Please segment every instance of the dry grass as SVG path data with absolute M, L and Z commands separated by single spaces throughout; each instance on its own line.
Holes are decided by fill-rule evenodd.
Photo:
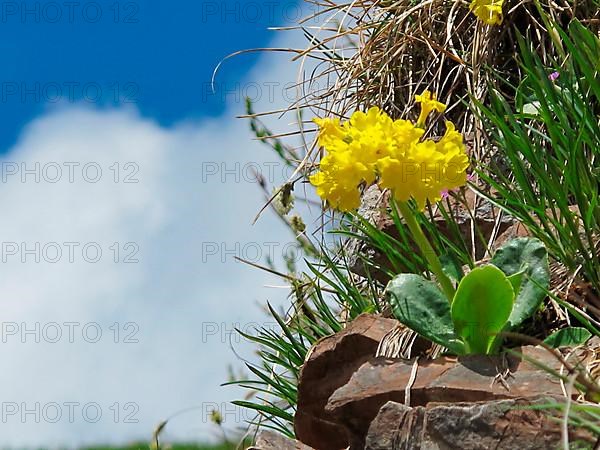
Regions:
M 485 26 L 470 13 L 468 0 L 358 0 L 341 4 L 326 0 L 306 0 L 314 13 L 296 25 L 281 30 L 300 29 L 307 39 L 306 49 L 270 49 L 277 52 L 288 51 L 299 65 L 295 102 L 283 110 L 268 111 L 247 116 L 255 119 L 270 115 L 281 116 L 290 112 L 298 122 L 297 131 L 283 135 L 267 135 L 260 138 L 266 140 L 281 139 L 295 159 L 296 171 L 290 179 L 295 184 L 315 169 L 321 154 L 315 144 L 314 128 L 308 119 L 328 116 L 347 117 L 355 110 L 377 105 L 394 118 L 415 119 L 418 113 L 414 103 L 414 95 L 426 89 L 436 92 L 439 98 L 448 105 L 444 119 L 453 121 L 464 134 L 472 158 L 486 161 L 494 150 L 490 145 L 485 131 L 469 107 L 471 97 L 485 103 L 490 82 L 501 91 L 511 90 L 521 79 L 520 69 L 515 57 L 517 34 L 525 35 L 551 70 L 553 62 L 566 59 L 555 31 L 549 30 L 540 13 L 540 9 L 559 25 L 565 25 L 575 16 L 597 32 L 600 28 L 600 9 L 596 0 L 586 0 L 570 3 L 565 0 L 547 2 L 506 0 L 504 7 L 504 20 L 501 26 Z M 442 120 L 432 122 L 429 134 L 438 137 L 444 128 Z M 482 204 L 480 199 L 470 206 L 474 218 Z M 332 216 L 321 217 L 320 232 Z M 498 80 L 503 80 L 507 83 L 501 86 Z M 293 145 L 289 138 L 297 139 Z
M 310 76 L 298 79 L 299 101 L 289 108 L 309 109 L 314 116 L 347 116 L 355 110 L 377 105 L 391 116 L 416 119 L 413 96 L 427 88 L 437 93 L 439 98 L 449 105 L 444 117 L 453 121 L 467 134 L 473 134 L 475 156 L 480 156 L 482 142 L 477 135 L 482 133 L 468 107 L 469 96 L 485 101 L 487 89 L 491 72 L 495 72 L 510 84 L 517 84 L 521 76 L 518 65 L 514 58 L 517 33 L 525 35 L 548 64 L 563 57 L 563 49 L 555 45 L 556 37 L 545 25 L 534 1 L 509 1 L 504 5 L 505 17 L 502 26 L 492 27 L 481 24 L 469 11 L 468 2 L 440 0 L 374 0 L 341 3 L 309 0 L 317 12 L 299 25 L 310 42 L 305 50 L 293 49 L 294 60 L 313 59 L 317 66 Z M 555 2 L 540 5 L 549 17 L 562 26 L 575 16 L 596 29 L 600 24 L 599 8 L 593 0 L 585 0 L 579 3 Z M 309 26 L 314 22 L 321 24 L 317 27 Z

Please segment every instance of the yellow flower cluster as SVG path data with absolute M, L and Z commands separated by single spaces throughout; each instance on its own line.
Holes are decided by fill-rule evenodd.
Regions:
M 472 0 L 470 7 L 471 12 L 476 15 L 479 20 L 489 25 L 500 25 L 503 20 L 503 16 L 502 9 L 504 0 Z
M 424 132 L 423 128 L 427 115 L 434 110 L 442 112 L 446 106 L 438 101 L 428 90 L 421 95 L 415 99 L 421 103 L 421 114 L 416 125 L 406 120 L 393 120 L 377 107 L 372 107 L 365 113 L 357 110 L 348 121 L 342 123 L 337 119 L 314 119 L 319 127 L 318 144 L 327 150 L 327 154 L 321 159 L 320 171 L 310 177 L 310 181 L 316 188 L 318 195 L 332 207 L 344 211 L 356 209 L 360 204 L 360 184 L 371 184 L 377 180 L 380 187 L 391 189 L 397 199 L 403 201 L 413 198 L 422 209 L 428 200 L 432 202 L 440 200 L 443 191 L 465 185 L 468 161 L 462 136 L 450 121 L 446 122 L 446 134 L 436 142 L 430 139 L 422 140 Z

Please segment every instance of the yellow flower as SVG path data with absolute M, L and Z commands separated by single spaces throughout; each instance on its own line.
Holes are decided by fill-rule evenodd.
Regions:
M 453 150 L 457 147 L 464 153 L 465 147 L 462 134 L 456 130 L 455 125 L 450 120 L 445 122 L 446 127 L 446 131 L 444 135 L 438 142 L 440 149 L 443 153 L 447 153 Z
M 442 192 L 464 185 L 466 181 L 466 171 L 469 162 L 466 154 L 462 136 L 455 128 L 453 122 L 446 122 L 446 134 L 437 142 L 428 139 L 423 142 L 413 142 L 401 158 L 383 158 L 378 163 L 380 179 L 378 184 L 383 188 L 387 188 L 393 191 L 396 199 L 400 201 L 406 201 L 412 197 L 422 210 L 425 206 L 427 201 L 434 202 L 441 200 Z
M 355 111 L 350 118 L 348 125 L 353 129 L 357 131 L 362 131 L 372 127 L 375 127 L 379 125 L 384 126 L 389 125 L 394 121 L 378 107 L 370 107 L 366 113 L 359 111 Z
M 445 159 L 443 154 L 438 151 L 436 143 L 430 140 L 426 140 L 412 145 L 403 159 L 386 158 L 379 161 L 380 177 L 379 185 L 383 188 L 387 188 L 392 190 L 396 199 L 400 201 L 407 201 L 412 197 L 422 210 L 428 200 L 435 202 L 441 198 L 441 192 L 444 187 L 443 181 L 444 177 Z
M 365 178 L 368 183 L 373 182 L 375 175 L 375 163 L 381 158 L 394 152 L 396 143 L 394 137 L 394 121 L 386 114 L 376 107 L 372 107 L 365 113 L 358 111 L 353 113 L 347 125 L 349 140 L 349 147 L 356 160 L 364 164 L 372 170 L 373 176 Z
M 310 181 L 317 189 L 317 194 L 331 206 L 342 211 L 348 211 L 357 208 L 360 204 L 360 195 L 359 186 L 366 177 L 370 177 L 371 171 L 363 164 L 354 160 L 350 151 L 345 151 L 341 152 L 332 152 L 322 158 L 320 165 L 320 172 L 310 177 Z
M 393 130 L 396 147 L 395 157 L 402 157 L 411 146 L 416 143 L 422 138 L 424 131 L 422 128 L 415 127 L 415 125 L 409 121 L 405 120 L 396 120 L 394 123 L 394 130 Z
M 318 125 L 319 129 L 318 141 L 319 145 L 331 151 L 341 145 L 343 147 L 346 145 L 344 141 L 346 135 L 346 131 L 342 127 L 339 119 L 334 119 L 328 118 L 322 119 L 316 118 L 312 120 Z
M 314 119 L 320 129 L 318 140 L 328 153 L 320 161 L 320 171 L 310 177 L 310 182 L 316 187 L 317 193 L 329 206 L 346 212 L 360 207 L 360 187 L 377 181 L 381 188 L 392 190 L 396 200 L 405 201 L 413 198 L 422 210 L 428 201 L 433 202 L 440 200 L 443 192 L 465 184 L 468 161 L 462 136 L 451 122 L 446 122 L 446 132 L 438 142 L 429 139 L 422 141 L 424 129 L 406 120 L 393 120 L 375 106 L 366 112 L 356 111 L 346 123 L 331 119 Z M 432 110 L 443 111 L 446 106 L 436 100 L 432 93 L 426 91 L 416 99 L 421 103 L 424 120 Z
M 440 113 L 444 112 L 446 108 L 446 105 L 438 101 L 437 100 L 435 94 L 431 93 L 429 90 L 425 90 L 421 95 L 415 95 L 416 102 L 421 104 L 421 111 L 417 123 L 417 127 L 424 128 L 426 120 L 430 113 L 434 110 Z
M 332 207 L 341 211 L 348 211 L 356 209 L 360 206 L 360 193 L 357 187 L 354 188 L 341 184 L 338 179 L 324 172 L 318 172 L 310 177 L 310 181 L 316 188 L 317 194 Z
M 500 25 L 503 20 L 503 15 L 502 10 L 503 4 L 503 0 L 473 0 L 470 6 L 470 10 L 476 15 L 478 19 L 488 25 Z
M 445 190 L 450 190 L 466 184 L 467 178 L 466 169 L 468 168 L 469 162 L 462 135 L 456 131 L 453 122 L 446 121 L 446 134 L 436 144 L 439 149 L 440 153 L 444 155 L 444 161 L 443 182 Z

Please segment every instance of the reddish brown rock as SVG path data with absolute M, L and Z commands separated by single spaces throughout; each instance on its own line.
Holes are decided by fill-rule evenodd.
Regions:
M 321 340 L 314 346 L 302 368 L 298 386 L 298 402 L 294 425 L 296 436 L 302 442 L 319 450 L 338 450 L 347 448 L 348 442 L 344 428 L 338 424 L 331 414 L 324 410 L 328 399 L 334 391 L 344 385 L 361 365 L 374 356 L 379 343 L 385 334 L 398 324 L 397 320 L 383 318 L 375 315 L 364 314 L 358 317 L 339 333 Z
M 500 247 L 510 240 L 520 237 L 526 237 L 531 235 L 521 222 L 515 222 L 500 234 L 499 234 L 494 243 L 496 248 Z
M 314 449 L 294 440 L 289 439 L 277 433 L 266 430 L 260 432 L 253 447 L 248 448 L 248 450 L 314 450 Z
M 433 404 L 411 408 L 398 403 L 388 402 L 382 407 L 369 427 L 364 445 L 360 450 L 440 450 L 451 449 L 472 450 L 485 449 L 512 450 L 543 450 L 561 448 L 561 425 L 550 418 L 546 411 L 530 409 L 532 405 L 548 404 L 548 399 L 540 397 L 527 399 L 520 398 L 479 403 Z M 591 444 L 594 440 L 591 434 L 580 429 L 571 428 L 569 432 L 569 443 L 577 442 Z
M 443 358 L 419 363 L 415 378 L 410 389 L 410 406 L 424 406 L 431 402 L 442 403 L 493 401 L 514 398 L 528 398 L 540 396 L 560 397 L 563 393 L 558 379 L 528 362 L 527 359 L 532 358 L 550 367 L 558 368 L 559 362 L 544 349 L 535 347 L 522 347 L 523 358 L 512 356 L 508 357 L 475 355 L 457 358 Z M 352 448 L 359 448 L 370 424 L 384 404 L 390 401 L 401 403 L 405 402 L 407 388 L 413 369 L 412 362 L 406 363 L 401 360 L 393 360 L 382 358 L 373 358 L 365 363 L 357 370 L 346 384 L 335 391 L 330 397 L 325 409 L 334 418 L 345 427 L 352 440 Z M 511 371 L 503 383 L 496 376 L 506 368 Z

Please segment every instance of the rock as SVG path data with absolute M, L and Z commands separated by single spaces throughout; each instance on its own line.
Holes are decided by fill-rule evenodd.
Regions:
M 385 334 L 399 323 L 395 320 L 373 315 L 363 314 L 350 323 L 340 332 L 319 341 L 310 352 L 301 370 L 298 385 L 298 398 L 297 411 L 294 422 L 295 434 L 300 441 L 319 450 L 336 450 L 345 449 L 349 444 L 344 430 L 324 408 L 331 394 L 346 383 L 360 366 L 375 355 L 379 343 Z
M 454 449 L 471 450 L 492 448 L 502 450 L 542 450 L 561 448 L 561 425 L 551 419 L 546 411 L 527 409 L 533 405 L 543 405 L 549 401 L 545 397 L 524 399 L 519 398 L 481 403 L 433 404 L 411 408 L 395 402 L 388 402 L 382 407 L 369 427 L 365 441 L 364 450 L 437 450 Z M 589 444 L 594 442 L 594 438 L 587 432 L 580 429 L 570 428 L 569 433 L 569 440 L 572 444 L 577 441 Z
M 515 356 L 496 356 L 474 355 L 452 358 L 446 357 L 420 362 L 416 370 L 416 375 L 410 389 L 410 406 L 424 406 L 431 402 L 444 403 L 493 401 L 515 398 L 528 398 L 541 396 L 562 397 L 561 384 L 557 378 L 526 361 L 532 358 L 547 366 L 558 369 L 559 362 L 543 348 L 528 346 L 521 348 L 522 358 Z M 382 358 L 372 358 L 360 366 L 345 385 L 336 390 L 330 397 L 325 408 L 330 417 L 335 419 L 346 428 L 352 448 L 360 448 L 370 424 L 384 404 L 390 401 L 405 404 L 407 387 L 414 369 L 413 361 L 407 362 Z M 506 369 L 510 371 L 503 381 L 497 375 Z
M 261 431 L 257 437 L 255 445 L 247 449 L 250 450 L 314 450 L 314 449 L 294 440 L 289 439 L 280 434 L 270 431 Z
M 527 237 L 531 235 L 521 222 L 515 222 L 500 234 L 499 234 L 494 243 L 496 248 L 500 247 L 507 242 L 513 239 L 520 237 Z

